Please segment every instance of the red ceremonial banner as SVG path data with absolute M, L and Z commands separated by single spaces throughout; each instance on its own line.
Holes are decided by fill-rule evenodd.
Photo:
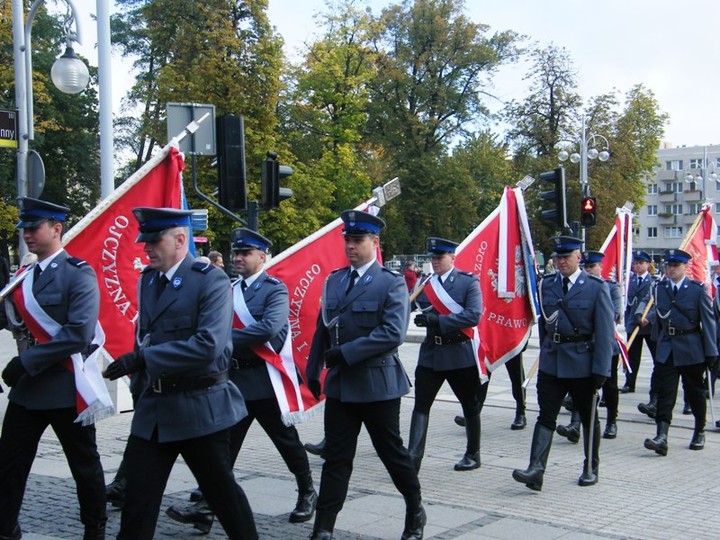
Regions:
M 692 256 L 688 264 L 686 275 L 691 278 L 705 283 L 711 293 L 710 284 L 710 263 L 718 260 L 717 246 L 715 240 L 715 235 L 717 228 L 716 224 L 711 212 L 712 205 L 706 205 L 702 209 L 698 219 L 697 227 L 687 239 L 685 245 L 680 248 L 687 252 Z
M 457 251 L 455 265 L 458 269 L 472 272 L 479 277 L 483 306 L 479 329 L 481 346 L 480 359 L 491 372 L 521 352 L 528 339 L 535 320 L 529 291 L 534 288 L 534 274 L 527 269 L 534 267 L 527 249 L 528 240 L 522 232 L 524 219 L 518 209 L 520 203 L 515 190 L 506 187 L 500 205 L 462 242 Z
M 181 172 L 184 168 L 184 161 L 177 148 L 166 146 L 162 151 L 126 181 L 67 233 L 64 238 L 65 249 L 72 255 L 88 262 L 97 275 L 100 293 L 100 322 L 106 333 L 105 349 L 114 358 L 132 350 L 134 341 L 134 327 L 137 316 L 137 284 L 142 268 L 148 263 L 143 250 L 144 244 L 135 242 L 138 235 L 138 225 L 132 213 L 132 208 L 143 206 L 181 208 L 182 187 Z

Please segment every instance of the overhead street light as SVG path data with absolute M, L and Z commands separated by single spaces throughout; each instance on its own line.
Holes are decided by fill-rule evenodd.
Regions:
M 593 160 L 597 159 L 602 162 L 606 161 L 610 158 L 609 147 L 609 142 L 607 138 L 599 134 L 592 132 L 588 133 L 585 116 L 582 118 L 581 137 L 579 143 L 579 152 L 574 152 L 570 153 L 564 149 L 558 152 L 558 159 L 563 162 L 569 160 L 574 164 L 580 163 L 580 181 L 582 188 L 583 197 L 591 196 L 588 183 L 588 160 Z
M 12 0 L 13 36 L 16 105 L 19 110 L 18 118 L 17 183 L 17 198 L 28 196 L 28 140 L 34 140 L 34 113 L 33 100 L 31 35 L 33 21 L 38 10 L 45 0 L 36 0 L 32 3 L 26 21 L 24 15 L 23 0 Z M 77 15 L 78 11 L 71 0 L 63 0 L 71 12 L 65 21 L 66 35 L 66 51 L 54 64 L 51 71 L 52 82 L 63 92 L 73 94 L 79 93 L 86 88 L 89 81 L 89 72 L 87 66 L 74 54 L 73 43 L 81 43 L 80 28 Z M 20 237 L 19 248 L 21 258 L 27 251 L 27 247 Z M 71 31 L 74 25 L 75 31 Z
M 720 161 L 717 160 L 713 162 L 708 160 L 707 147 L 704 146 L 702 162 L 698 163 L 699 159 L 685 171 L 684 178 L 685 182 L 691 184 L 701 184 L 701 196 L 706 199 L 706 180 L 711 180 L 716 182 L 720 181 L 720 176 L 718 172 L 720 169 Z

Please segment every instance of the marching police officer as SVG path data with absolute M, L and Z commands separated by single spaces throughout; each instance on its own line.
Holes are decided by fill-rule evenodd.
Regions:
M 606 426 L 602 438 L 613 439 L 617 437 L 617 418 L 619 402 L 619 393 L 617 383 L 617 373 L 619 360 L 620 346 L 613 337 L 613 352 L 610 376 L 602 387 L 603 392 L 602 396 L 607 410 L 607 419 Z M 581 262 L 586 273 L 602 278 L 602 262 L 604 258 L 604 253 L 597 251 L 584 251 Z M 567 426 L 557 426 L 557 433 L 567 438 L 574 443 L 579 442 L 581 421 L 578 411 L 574 409 L 571 416 L 571 423 Z M 622 306 L 622 297 L 619 285 L 615 280 L 605 279 L 611 297 L 614 314 L 614 323 L 619 322 Z
M 430 237 L 426 241 L 434 273 L 425 284 L 423 291 L 416 301 L 421 313 L 415 316 L 415 325 L 427 328 L 427 334 L 421 346 L 415 374 L 415 403 L 411 422 L 408 447 L 415 469 L 419 471 L 424 452 L 431 407 L 440 388 L 446 380 L 462 405 L 465 422 L 467 444 L 464 456 L 454 467 L 458 472 L 480 468 L 480 445 L 481 429 L 480 412 L 487 393 L 487 384 L 481 384 L 476 348 L 480 343 L 473 343 L 473 331 L 479 322 L 482 308 L 478 277 L 471 273 L 460 271 L 454 267 L 455 251 L 458 244 L 442 238 Z
M 583 426 L 586 465 L 578 482 L 581 486 L 594 485 L 598 479 L 600 424 L 592 409 L 596 406 L 595 394 L 609 376 L 612 352 L 613 328 L 613 309 L 606 283 L 602 279 L 587 273 L 579 267 L 581 241 L 574 237 L 561 236 L 550 239 L 554 247 L 553 257 L 559 272 L 543 278 L 540 288 L 542 314 L 539 326 L 541 346 L 537 386 L 539 413 L 532 440 L 530 462 L 526 470 L 515 469 L 512 477 L 533 490 L 540 491 L 556 425 L 556 420 L 566 393 L 570 394 L 580 414 Z M 589 448 L 589 429 L 593 429 L 593 446 Z M 594 425 L 590 426 L 591 416 L 595 417 Z M 591 466 L 591 473 L 587 469 L 588 459 Z
M 244 493 L 234 478 L 230 456 L 230 429 L 248 414 L 242 396 L 227 374 L 231 365 L 233 308 L 229 281 L 224 272 L 212 265 L 197 263 L 189 253 L 191 211 L 163 208 L 135 208 L 133 212 L 139 224 L 140 233 L 136 241 L 145 243 L 144 250 L 150 262 L 140 277 L 135 350 L 120 357 L 108 366 L 104 375 L 113 380 L 132 373 L 131 391 L 134 396 L 135 410 L 124 458 L 127 486 L 118 539 L 152 539 L 166 483 L 178 455 L 182 455 L 227 534 L 232 539 L 256 539 L 257 534 L 251 510 Z
M 31 332 L 33 345 L 12 358 L 2 373 L 3 380 L 11 389 L 0 440 L 0 538 L 19 539 L 22 535 L 18 520 L 26 484 L 41 436 L 48 426 L 52 427 L 61 444 L 76 483 L 81 520 L 85 528 L 84 539 L 104 539 L 106 518 L 104 478 L 96 443 L 95 425 L 78 422 L 76 387 L 73 371 L 66 363 L 74 353 L 86 355 L 94 337 L 100 302 L 95 273 L 86 262 L 70 256 L 62 247 L 62 236 L 68 208 L 34 198 L 25 197 L 20 200 L 20 221 L 17 225 L 30 251 L 37 255 L 37 262 L 17 288 L 12 298 L 15 309 Z
M 712 369 L 717 359 L 716 327 L 709 295 L 703 283 L 686 277 L 687 264 L 692 256 L 681 249 L 669 249 L 664 252 L 665 278 L 656 285 L 654 293 L 655 325 L 652 332 L 657 344 L 655 360 L 655 380 L 657 395 L 657 411 L 656 416 L 657 434 L 655 438 L 645 440 L 644 446 L 662 456 L 667 455 L 668 447 L 667 436 L 677 395 L 678 381 L 682 377 L 683 387 L 695 418 L 694 432 L 689 447 L 693 450 L 703 450 L 705 441 L 706 404 L 703 381 L 706 366 Z
M 288 520 L 295 523 L 309 521 L 313 516 L 317 499 L 307 456 L 295 427 L 284 423 L 278 398 L 287 403 L 292 396 L 275 394 L 283 391 L 283 385 L 273 385 L 270 373 L 278 380 L 282 375 L 276 365 L 283 363 L 280 356 L 289 337 L 289 305 L 287 288 L 280 280 L 267 274 L 264 267 L 268 251 L 272 246 L 271 241 L 256 232 L 245 228 L 237 228 L 231 234 L 235 268 L 241 278 L 233 283 L 234 308 L 237 316 L 233 331 L 233 367 L 230 372 L 231 379 L 239 388 L 244 398 L 249 413 L 231 431 L 231 463 L 236 460 L 251 424 L 256 419 L 273 442 L 296 479 L 298 486 L 298 501 Z M 189 507 L 177 505 L 168 508 L 167 514 L 178 521 L 192 524 L 203 532 L 209 531 L 213 521 L 213 515 L 204 499 Z M 289 377 L 297 384 L 297 375 L 293 364 Z
M 320 375 L 324 364 L 328 367 L 323 388 L 327 398 L 325 408 L 325 455 L 312 540 L 331 540 L 337 515 L 345 501 L 360 429 L 364 424 L 379 456 L 406 502 L 406 514 L 402 540 L 418 540 L 422 538 L 426 517 L 422 504 L 420 483 L 411 459 L 401 440 L 399 427 L 400 397 L 409 392 L 409 380 L 400 362 L 398 350 L 406 335 L 409 313 L 408 292 L 402 276 L 383 267 L 376 260 L 380 230 L 385 224 L 383 220 L 369 213 L 348 209 L 342 213 L 345 252 L 350 266 L 336 270 L 328 276 L 324 286 L 321 311 L 308 360 L 307 372 L 308 386 L 318 399 L 321 393 Z

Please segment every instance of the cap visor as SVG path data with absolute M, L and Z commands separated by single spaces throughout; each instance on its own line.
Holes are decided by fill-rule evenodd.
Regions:
M 17 223 L 15 227 L 17 229 L 24 228 L 22 229 L 29 228 L 33 228 L 37 227 L 44 222 L 48 220 L 48 218 L 42 218 L 37 220 L 32 221 L 26 220 L 22 220 Z
M 138 243 L 144 243 L 155 242 L 161 238 L 163 231 L 158 231 L 154 232 L 140 232 L 135 242 Z

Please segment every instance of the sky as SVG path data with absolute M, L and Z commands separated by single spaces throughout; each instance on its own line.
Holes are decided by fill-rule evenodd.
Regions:
M 624 94 L 635 85 L 641 83 L 654 92 L 661 109 L 670 116 L 664 139 L 671 146 L 720 144 L 720 108 L 716 104 L 720 81 L 720 69 L 714 66 L 720 34 L 715 27 L 720 19 L 720 2 L 716 0 L 608 0 L 601 2 L 582 0 L 466 0 L 465 13 L 473 22 L 487 25 L 490 32 L 512 30 L 527 37 L 526 43 L 545 47 L 550 44 L 567 49 L 577 72 L 578 90 L 585 101 L 615 89 Z M 268 19 L 285 40 L 285 54 L 292 59 L 300 58 L 305 45 L 319 35 L 313 16 L 325 8 L 325 0 L 269 0 Z M 494 93 L 499 99 L 489 105 L 495 110 L 505 101 L 524 98 L 529 88 L 523 78 L 529 66 L 523 64 L 501 68 L 494 80 Z M 119 112 L 120 101 L 125 92 L 130 64 L 118 57 L 113 59 L 113 99 L 115 114 Z M 77 49 L 96 65 L 96 27 L 85 9 L 81 20 L 84 44 Z M 391 2 L 384 0 L 366 0 L 376 14 Z M 95 13 L 93 0 L 82 0 L 81 4 L 90 5 Z

